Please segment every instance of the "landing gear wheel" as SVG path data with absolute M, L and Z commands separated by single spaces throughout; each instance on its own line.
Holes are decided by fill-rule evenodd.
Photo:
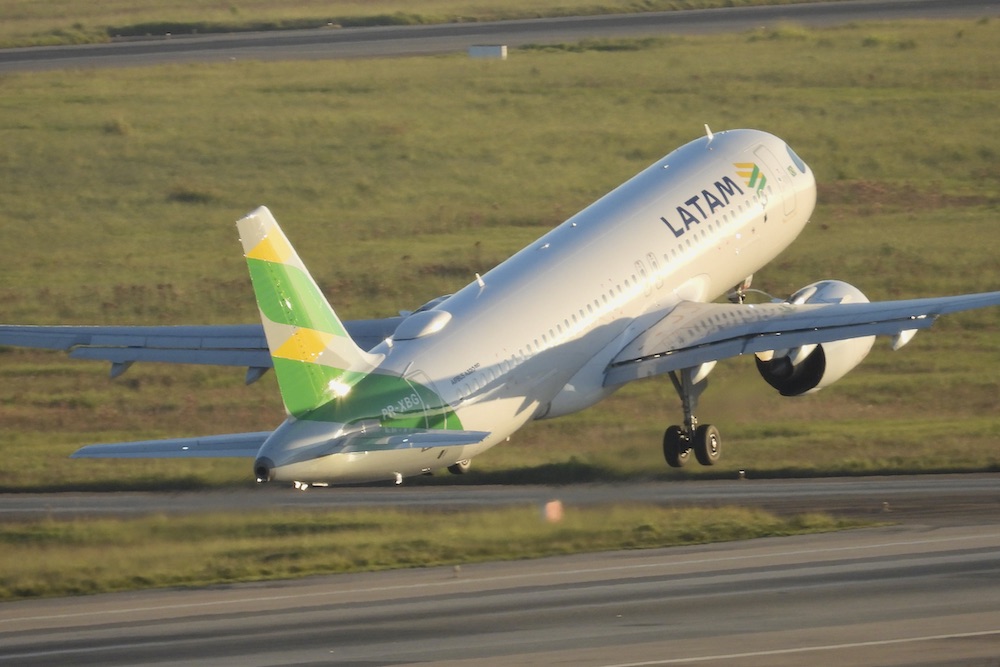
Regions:
M 705 466 L 710 466 L 717 462 L 721 455 L 721 437 L 719 431 L 715 426 L 706 424 L 698 427 L 694 436 L 693 448 L 697 459 L 699 463 Z
M 447 470 L 453 474 L 459 475 L 467 473 L 471 468 L 471 459 L 465 459 L 448 466 Z
M 663 451 L 665 459 L 669 466 L 676 468 L 683 467 L 688 460 L 690 455 L 690 444 L 683 431 L 679 426 L 673 425 L 666 429 L 663 440 Z

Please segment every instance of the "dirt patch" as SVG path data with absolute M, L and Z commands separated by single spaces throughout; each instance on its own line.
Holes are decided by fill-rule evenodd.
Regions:
M 980 194 L 957 194 L 941 192 L 940 187 L 932 185 L 863 180 L 818 183 L 818 201 L 825 205 L 849 207 L 859 211 L 872 212 L 905 211 L 923 211 L 946 208 L 964 207 L 996 204 L 1000 201 L 997 197 Z

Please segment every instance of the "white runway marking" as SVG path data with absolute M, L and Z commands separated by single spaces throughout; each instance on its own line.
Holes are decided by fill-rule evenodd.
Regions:
M 803 653 L 895 645 L 940 640 L 971 638 L 996 635 L 1000 635 L 1000 630 L 991 630 L 987 631 L 933 635 L 828 645 L 823 645 L 783 649 L 703 656 L 603 665 L 602 667 L 653 667 L 663 665 L 682 664 L 713 661 L 742 659 Z

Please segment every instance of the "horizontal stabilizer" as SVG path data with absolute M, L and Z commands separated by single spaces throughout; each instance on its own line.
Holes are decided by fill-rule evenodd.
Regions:
M 339 440 L 339 445 L 329 453 L 347 453 L 359 451 L 380 451 L 418 448 L 422 449 L 443 448 L 479 444 L 488 436 L 489 432 L 430 429 L 412 429 L 377 428 L 349 435 Z
M 271 432 L 259 432 L 173 439 L 141 441 L 112 444 L 96 444 L 83 447 L 72 454 L 70 458 L 228 458 L 232 457 L 247 458 L 255 457 L 266 439 L 270 436 Z

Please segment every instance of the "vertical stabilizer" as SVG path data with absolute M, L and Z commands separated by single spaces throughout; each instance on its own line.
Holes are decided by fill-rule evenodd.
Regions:
M 344 394 L 377 365 L 378 357 L 361 350 L 349 335 L 268 209 L 260 207 L 237 222 L 238 228 L 282 398 L 289 413 L 297 417 Z

